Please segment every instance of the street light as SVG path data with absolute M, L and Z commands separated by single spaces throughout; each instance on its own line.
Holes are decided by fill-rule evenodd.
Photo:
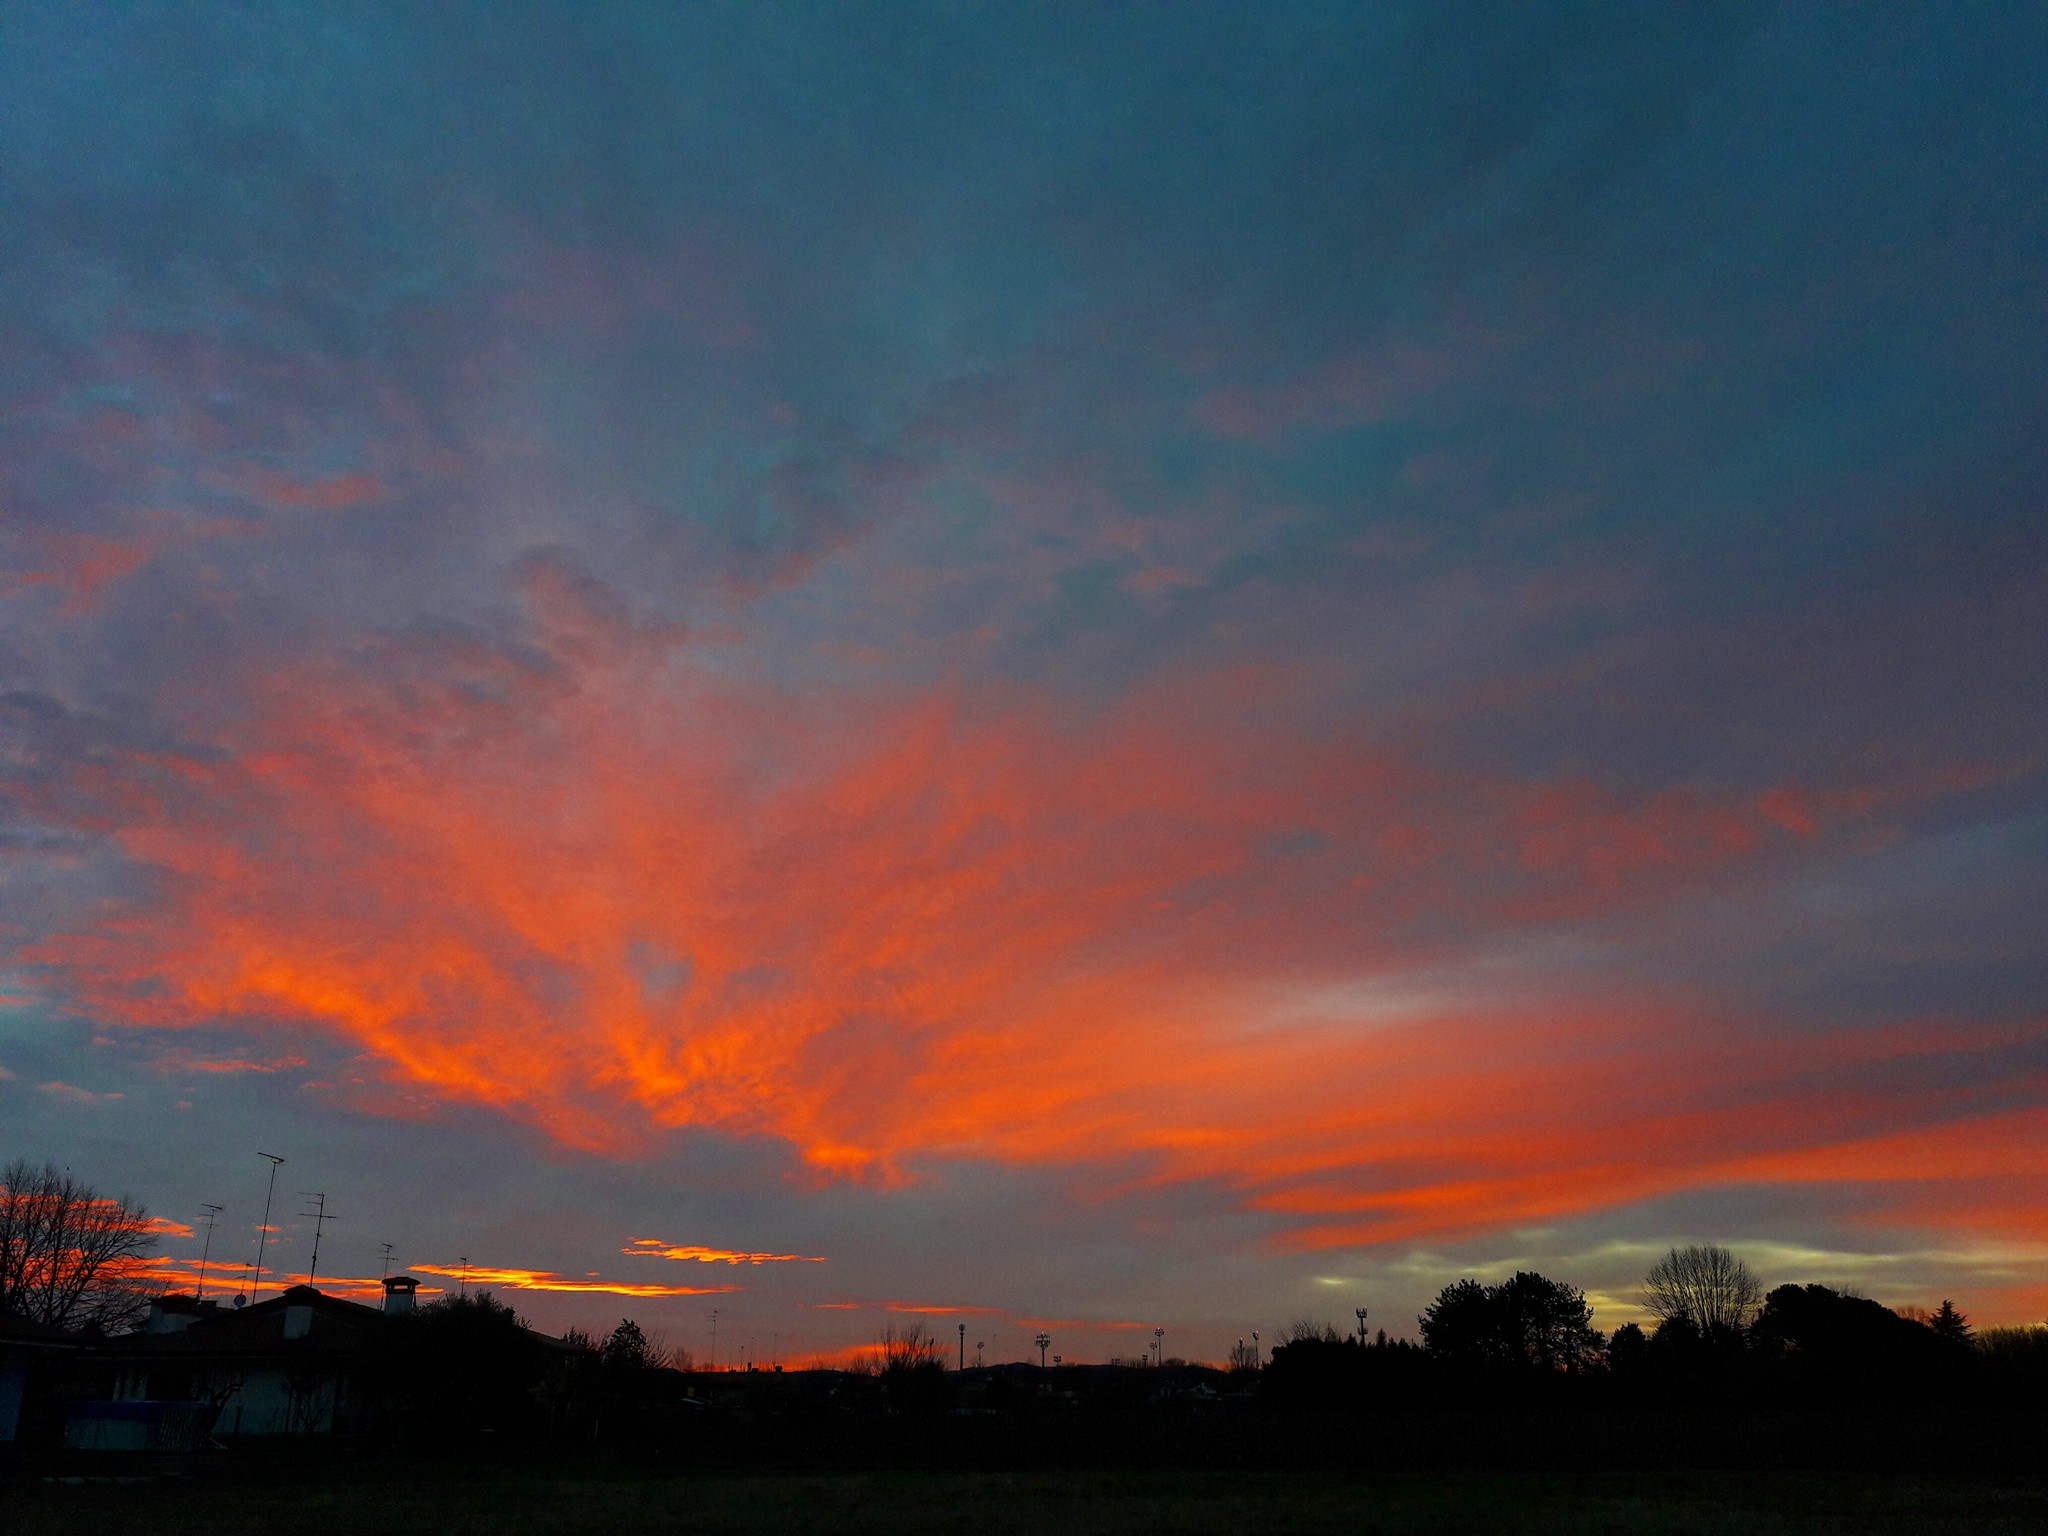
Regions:
M 1041 1368 L 1044 1369 L 1046 1361 L 1046 1352 L 1051 1341 L 1050 1335 L 1045 1332 L 1039 1332 L 1035 1337 L 1034 1341 L 1041 1351 Z

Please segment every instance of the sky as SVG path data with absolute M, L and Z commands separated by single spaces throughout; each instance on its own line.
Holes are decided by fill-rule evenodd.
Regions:
M 1224 1353 L 1304 1317 L 1412 1331 L 1440 1285 L 1529 1267 L 1585 1287 L 1603 1327 L 1631 1319 L 1646 1267 L 1672 1243 L 1725 1242 L 1759 1272 L 2012 1324 L 2048 1315 L 2048 15 L 2038 7 L 566 4 L 23 4 L 0 13 L 0 1155 L 51 1158 L 163 1218 L 162 1273 L 190 1276 L 214 1203 L 213 1284 L 244 1285 L 276 1153 L 269 1276 L 311 1272 L 310 1190 L 328 1206 L 318 1275 L 372 1289 L 388 1260 L 442 1288 L 489 1283 L 543 1328 L 639 1321 L 718 1364 L 835 1359 L 914 1322 L 1011 1360 L 1042 1330 L 1067 1359 Z

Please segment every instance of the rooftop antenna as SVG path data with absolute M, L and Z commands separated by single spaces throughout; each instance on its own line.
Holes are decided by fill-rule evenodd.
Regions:
M 270 1226 L 271 1199 L 273 1195 L 277 1168 L 287 1160 L 281 1156 L 258 1151 L 257 1156 L 267 1159 L 271 1164 L 264 1214 L 259 1229 L 259 1244 L 255 1267 L 254 1281 L 250 1298 L 253 1303 L 259 1296 L 263 1278 L 263 1254 Z
M 206 1213 L 204 1220 L 205 1238 L 198 1278 L 195 1300 L 203 1300 L 207 1266 L 210 1258 L 210 1245 L 218 1217 L 225 1207 L 218 1204 L 202 1203 L 201 1209 Z
M 395 1245 L 390 1242 L 383 1242 L 381 1246 L 383 1262 L 383 1278 L 388 1279 L 390 1274 L 390 1259 Z
M 335 1219 L 325 1212 L 325 1192 L 302 1192 L 302 1196 L 314 1201 L 314 1210 L 299 1213 L 302 1219 L 311 1219 L 315 1227 L 315 1234 L 306 1284 L 312 1285 L 316 1280 L 320 1240 L 325 1221 Z

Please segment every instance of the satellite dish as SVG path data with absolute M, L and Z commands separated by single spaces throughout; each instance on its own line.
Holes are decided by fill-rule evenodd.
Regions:
M 234 1298 L 232 1304 L 234 1308 L 241 1309 L 247 1305 L 247 1297 L 243 1294 L 237 1294 Z

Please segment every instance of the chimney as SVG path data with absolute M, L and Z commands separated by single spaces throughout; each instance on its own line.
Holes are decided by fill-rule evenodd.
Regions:
M 419 1282 L 408 1274 L 387 1277 L 383 1282 L 385 1294 L 383 1305 L 383 1313 L 394 1316 L 410 1314 L 414 1309 L 415 1295 Z

